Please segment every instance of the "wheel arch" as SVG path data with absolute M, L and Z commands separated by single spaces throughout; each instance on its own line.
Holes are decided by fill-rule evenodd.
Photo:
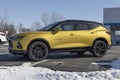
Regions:
M 104 41 L 108 46 L 108 41 L 104 38 L 97 38 L 97 40 L 96 38 L 92 44 L 93 46 L 95 42 L 99 40 Z
M 39 38 L 31 40 L 27 47 L 27 51 L 28 50 L 31 44 L 38 41 L 45 43 L 47 45 L 48 49 L 50 49 L 50 45 L 48 41 L 44 39 Z

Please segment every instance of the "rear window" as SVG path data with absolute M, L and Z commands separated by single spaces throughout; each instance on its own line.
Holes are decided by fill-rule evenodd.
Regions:
M 93 29 L 99 26 L 100 26 L 100 24 L 94 23 L 88 23 L 88 25 L 89 25 L 91 29 Z

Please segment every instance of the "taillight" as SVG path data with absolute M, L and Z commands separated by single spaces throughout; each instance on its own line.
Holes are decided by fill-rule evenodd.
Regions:
M 105 32 L 110 35 L 112 34 L 108 31 Z
M 0 35 L 5 36 L 5 34 L 0 34 Z

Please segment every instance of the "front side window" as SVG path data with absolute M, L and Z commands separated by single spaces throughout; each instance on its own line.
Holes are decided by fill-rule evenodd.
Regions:
M 50 24 L 40 29 L 39 31 L 51 31 L 49 30 L 60 22 L 56 22 L 51 24 Z
M 56 28 L 61 28 L 62 31 L 70 31 L 74 30 L 73 23 L 69 22 L 64 22 L 58 25 L 51 30 L 54 30 Z
M 60 25 L 60 28 L 64 31 L 68 31 L 73 30 L 73 24 L 71 23 L 64 23 Z

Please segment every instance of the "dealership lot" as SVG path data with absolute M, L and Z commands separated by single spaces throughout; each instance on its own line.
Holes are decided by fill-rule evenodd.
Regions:
M 55 53 L 55 54 L 53 53 L 49 54 L 48 58 L 42 61 L 38 61 L 38 62 L 31 61 L 25 56 L 21 56 L 9 54 L 8 49 L 8 47 L 9 46 L 1 44 L 3 45 L 0 45 L 0 66 L 18 66 L 22 65 L 22 64 L 27 62 L 31 62 L 31 66 L 38 67 L 40 66 L 43 67 L 49 68 L 55 70 L 72 71 L 89 71 L 106 70 L 112 67 L 111 66 L 111 65 L 106 64 L 104 65 L 98 65 L 97 62 L 105 62 L 110 63 L 110 62 L 119 58 L 120 58 L 120 47 L 116 46 L 111 48 L 113 49 L 109 50 L 105 56 L 100 58 L 96 58 L 92 56 L 92 55 L 87 52 L 83 55 L 78 55 L 75 53 L 70 53 L 66 52 L 62 53 Z

